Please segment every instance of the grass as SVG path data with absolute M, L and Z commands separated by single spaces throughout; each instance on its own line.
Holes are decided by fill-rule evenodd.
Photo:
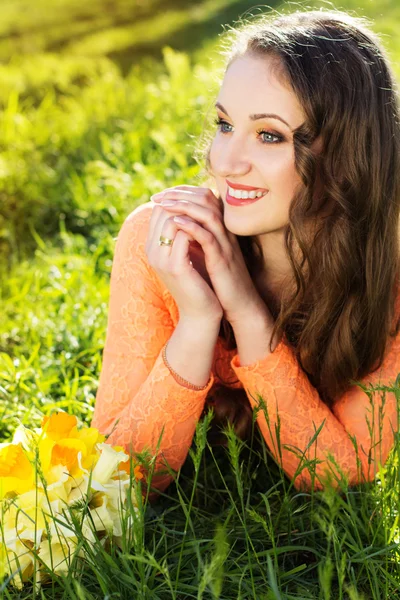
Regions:
M 43 416 L 60 407 L 90 423 L 96 394 L 107 321 L 109 282 L 116 235 L 125 217 L 153 193 L 171 185 L 197 182 L 201 167 L 193 161 L 193 151 L 207 121 L 219 78 L 215 36 L 221 31 L 221 23 L 231 22 L 254 4 L 246 2 L 182 3 L 133 3 L 117 0 L 112 11 L 104 0 L 96 0 L 87 6 L 70 0 L 50 4 L 43 1 L 31 6 L 17 2 L 4 3 L 0 47 L 2 85 L 0 91 L 0 312 L 0 441 L 9 440 L 18 422 L 38 427 Z M 400 597 L 399 543 L 399 442 L 376 483 L 341 491 L 297 492 L 274 462 L 257 427 L 251 442 L 244 444 L 227 429 L 227 447 L 211 447 L 207 442 L 208 417 L 200 422 L 189 455 L 176 480 L 153 506 L 145 502 L 142 513 L 142 541 L 135 547 L 105 551 L 100 544 L 92 561 L 83 567 L 77 563 L 67 578 L 54 578 L 37 596 L 45 598 L 197 598 L 255 598 L 259 599 L 302 598 L 361 600 Z M 395 31 L 400 18 L 397 2 L 386 0 L 377 7 L 372 3 L 342 2 L 342 6 L 374 18 L 374 29 L 388 36 L 385 42 L 398 71 L 400 48 Z M 1 598 L 34 598 L 35 592 L 29 585 L 20 592 L 3 584 Z M 151 38 L 143 34 L 153 16 L 155 27 Z
M 238 439 L 229 426 L 225 430 L 227 447 L 211 447 L 206 439 L 212 416 L 210 411 L 198 425 L 188 459 L 170 490 L 153 505 L 149 505 L 145 496 L 134 530 L 134 541 L 120 549 L 112 545 L 105 548 L 99 543 L 92 548 L 78 535 L 88 557 L 85 563 L 76 561 L 67 576 L 55 576 L 48 570 L 49 581 L 38 593 L 28 584 L 17 594 L 5 586 L 2 597 L 23 599 L 41 597 L 82 599 L 87 598 L 250 598 L 263 599 L 282 598 L 361 599 L 396 598 L 400 584 L 398 536 L 398 444 L 376 484 L 365 487 L 343 488 L 340 492 L 327 488 L 321 492 L 296 492 L 289 481 L 285 479 L 272 459 L 262 438 L 254 427 L 251 439 L 247 444 Z

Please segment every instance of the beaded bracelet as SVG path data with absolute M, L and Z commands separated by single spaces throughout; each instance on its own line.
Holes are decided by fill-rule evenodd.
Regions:
M 187 387 L 194 390 L 202 390 L 206 389 L 209 383 L 209 381 L 206 385 L 202 386 L 197 386 L 189 382 L 183 378 L 173 370 L 168 361 L 166 355 L 166 349 L 168 342 L 164 345 L 164 346 L 162 354 L 164 362 L 167 367 L 178 382 L 179 383 L 183 384 Z

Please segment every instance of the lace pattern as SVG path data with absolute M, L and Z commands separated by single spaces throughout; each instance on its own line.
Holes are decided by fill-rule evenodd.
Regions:
M 253 409 L 258 405 L 257 393 L 263 398 L 267 411 L 258 410 L 257 421 L 270 450 L 297 487 L 322 487 L 324 478 L 329 473 L 336 475 L 341 471 L 349 477 L 351 483 L 371 479 L 375 472 L 373 464 L 384 463 L 393 444 L 393 432 L 398 430 L 397 406 L 394 394 L 387 394 L 384 408 L 379 398 L 375 398 L 373 416 L 368 396 L 356 385 L 336 403 L 332 411 L 323 403 L 300 366 L 291 348 L 282 340 L 272 353 L 251 365 L 241 366 L 237 350 L 225 350 L 219 337 L 216 344 L 209 384 L 204 390 L 193 390 L 177 382 L 162 359 L 162 348 L 171 336 L 179 320 L 179 310 L 172 296 L 147 262 L 145 246 L 153 204 L 149 202 L 137 208 L 125 220 L 118 235 L 111 274 L 109 309 L 105 345 L 92 425 L 106 435 L 115 427 L 107 442 L 113 445 L 123 445 L 128 451 L 140 452 L 146 448 L 155 455 L 159 436 L 163 433 L 156 459 L 157 472 L 167 463 L 177 472 L 186 459 L 196 427 L 208 396 L 215 384 L 232 381 L 229 387 L 244 388 Z M 388 384 L 395 379 L 400 369 L 400 341 L 397 337 L 379 372 L 365 378 L 365 382 Z M 315 432 L 322 425 L 317 439 L 305 453 L 308 458 L 321 460 L 316 472 L 319 480 L 313 482 L 307 470 L 297 473 L 299 462 L 299 449 L 304 452 Z M 379 414 L 383 425 L 383 435 L 374 455 L 370 453 L 371 439 L 365 417 L 375 419 L 374 432 L 377 437 Z M 172 479 L 172 475 L 158 475 L 152 479 L 152 486 L 164 491 Z M 354 443 L 349 437 L 354 435 L 359 449 L 361 465 L 357 461 Z M 280 449 L 276 440 L 279 414 Z M 332 466 L 328 458 L 331 454 L 338 467 Z

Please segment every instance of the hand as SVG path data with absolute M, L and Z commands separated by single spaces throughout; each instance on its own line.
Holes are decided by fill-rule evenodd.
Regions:
M 159 194 L 155 194 L 151 199 L 169 213 L 185 218 L 186 223 L 176 223 L 179 230 L 184 231 L 193 237 L 200 245 L 204 254 L 205 266 L 213 288 L 222 307 L 224 317 L 233 325 L 244 322 L 254 310 L 268 312 L 251 278 L 244 260 L 236 235 L 226 229 L 223 222 L 223 204 L 209 188 L 181 185 L 166 190 Z M 172 201 L 172 206 L 163 205 L 164 201 Z
M 150 265 L 164 283 L 174 298 L 178 307 L 180 318 L 186 318 L 213 325 L 219 324 L 224 313 L 216 295 L 206 281 L 193 267 L 190 261 L 190 244 L 195 242 L 190 233 L 179 229 L 172 216 L 160 206 L 156 204 L 151 215 L 145 250 Z M 159 239 L 161 235 L 174 240 L 172 246 L 165 245 L 159 246 Z

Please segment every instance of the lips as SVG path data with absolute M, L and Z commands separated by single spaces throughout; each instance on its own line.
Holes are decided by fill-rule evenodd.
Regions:
M 249 191 L 253 191 L 254 190 L 266 192 L 269 191 L 264 188 L 250 186 L 242 184 L 233 183 L 227 180 L 226 179 L 226 184 L 227 182 L 228 186 L 234 189 Z

